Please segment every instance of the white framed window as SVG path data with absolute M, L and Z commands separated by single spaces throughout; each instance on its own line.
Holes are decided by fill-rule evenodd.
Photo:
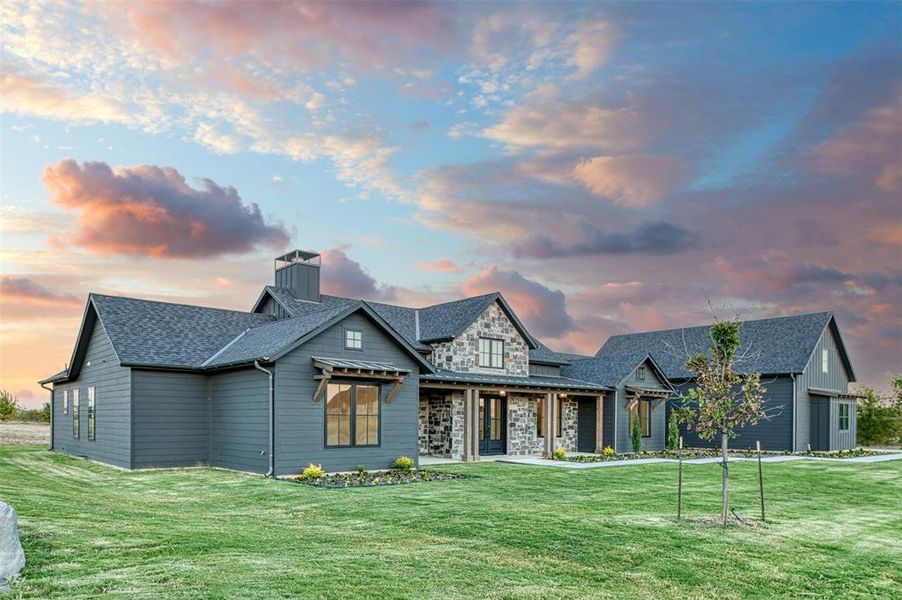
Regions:
M 78 439 L 80 436 L 80 426 L 79 403 L 79 390 L 75 388 L 72 392 L 72 430 L 74 439 Z
M 87 416 L 88 420 L 87 427 L 87 436 L 89 441 L 94 441 L 95 439 L 96 426 L 95 421 L 95 388 L 92 386 L 87 388 L 87 402 L 88 400 L 87 409 L 88 411 Z
M 504 341 L 499 339 L 485 338 L 479 338 L 479 366 L 487 368 L 497 368 L 499 369 L 504 367 Z
M 829 373 L 829 349 L 822 349 L 821 361 L 822 365 L 822 373 Z
M 644 381 L 646 378 L 646 368 L 647 367 L 641 366 L 637 368 L 636 373 L 636 377 L 637 381 Z
M 69 401 L 68 390 L 63 390 L 63 414 L 68 414 L 69 410 Z
M 345 329 L 345 349 L 362 350 L 362 330 Z

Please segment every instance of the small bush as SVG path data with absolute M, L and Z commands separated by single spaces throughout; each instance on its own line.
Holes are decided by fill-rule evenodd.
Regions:
M 559 447 L 553 451 L 552 455 L 554 459 L 559 460 L 564 460 L 567 455 L 566 449 Z
M 314 481 L 322 477 L 325 473 L 321 466 L 322 465 L 315 465 L 311 463 L 305 468 L 303 470 L 301 475 L 303 479 L 310 481 Z
M 608 458 L 611 458 L 616 454 L 614 449 L 610 446 L 607 446 L 603 448 L 603 455 Z
M 639 454 L 642 450 L 642 441 L 640 425 L 637 410 L 637 414 L 632 418 L 631 439 L 634 453 Z
M 358 464 L 356 468 L 357 473 L 362 476 L 366 474 L 366 469 L 365 465 L 361 464 Z
M 401 456 L 394 462 L 393 467 L 395 469 L 404 471 L 408 471 L 413 469 L 415 465 L 414 461 L 412 458 L 405 456 Z
M 667 448 L 672 451 L 677 451 L 679 444 L 679 431 L 677 413 L 672 412 L 668 421 L 667 438 Z

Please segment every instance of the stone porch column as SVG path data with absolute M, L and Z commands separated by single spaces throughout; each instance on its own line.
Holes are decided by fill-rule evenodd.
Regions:
M 546 458 L 550 458 L 555 450 L 557 425 L 556 421 L 558 397 L 556 393 L 547 393 L 544 404 L 546 429 L 545 434 L 545 445 L 543 454 Z

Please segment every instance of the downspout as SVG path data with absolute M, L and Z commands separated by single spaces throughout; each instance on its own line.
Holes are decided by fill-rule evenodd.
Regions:
M 791 373 L 790 375 L 792 382 L 792 423 L 793 421 L 792 430 L 792 451 L 797 452 L 797 430 L 798 426 L 797 417 L 797 383 L 795 374 Z
M 54 389 L 49 387 L 44 383 L 40 383 L 39 385 L 46 390 L 50 392 L 50 428 L 51 432 L 50 441 L 50 445 L 49 449 L 52 450 L 54 449 Z
M 258 361 L 254 360 L 254 368 L 267 374 L 269 379 L 269 465 L 269 469 L 264 477 L 274 477 L 274 410 L 275 406 L 274 387 L 274 375 L 273 371 L 263 368 Z

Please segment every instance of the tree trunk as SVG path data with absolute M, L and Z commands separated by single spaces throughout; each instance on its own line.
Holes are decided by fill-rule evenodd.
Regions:
M 722 469 L 723 482 L 722 487 L 722 511 L 723 527 L 726 528 L 729 515 L 729 504 L 730 496 L 729 483 L 728 450 L 728 438 L 727 434 L 722 434 L 722 458 L 723 462 Z

